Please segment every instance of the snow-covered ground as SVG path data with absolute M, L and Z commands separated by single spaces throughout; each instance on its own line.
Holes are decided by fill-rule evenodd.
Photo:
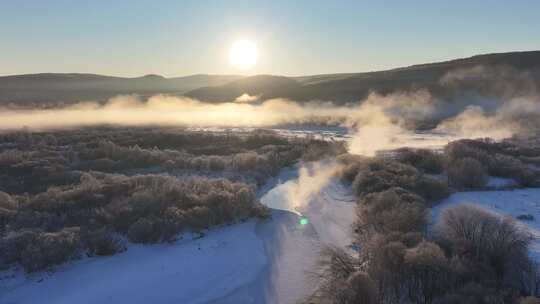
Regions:
M 175 243 L 145 246 L 131 244 L 126 252 L 109 257 L 87 258 L 64 265 L 53 274 L 39 273 L 27 277 L 22 273 L 0 272 L 0 304 L 29 303 L 249 303 L 296 303 L 313 292 L 318 285 L 312 274 L 316 269 L 320 250 L 326 245 L 347 247 L 351 241 L 350 227 L 354 219 L 354 205 L 350 190 L 331 178 L 332 164 L 311 164 L 309 170 L 294 168 L 286 168 L 260 192 L 261 201 L 272 208 L 272 218 L 266 221 L 254 220 L 239 224 L 212 229 L 201 239 L 186 238 Z
M 501 191 L 489 191 L 459 192 L 453 194 L 432 209 L 433 220 L 434 224 L 438 221 L 441 211 L 448 207 L 460 204 L 470 204 L 475 205 L 500 215 L 513 217 L 517 221 L 529 230 L 534 238 L 530 247 L 530 254 L 540 263 L 540 188 L 528 188 L 526 189 L 521 189 Z M 531 214 L 535 220 L 521 220 L 515 218 L 520 215 L 525 214 Z
M 265 128 L 247 127 L 198 127 L 186 128 L 191 131 L 195 131 L 221 133 L 227 133 L 246 134 L 258 130 L 267 130 L 272 131 L 282 136 L 290 138 L 304 138 L 309 137 L 320 140 L 343 141 L 351 142 L 355 138 L 357 130 L 339 126 L 307 125 L 303 124 L 301 125 L 284 125 Z M 404 132 L 393 138 L 388 146 L 380 147 L 382 149 L 396 149 L 402 147 L 410 147 L 432 149 L 440 149 L 450 141 L 461 138 L 448 133 L 421 131 L 416 132 Z
M 287 211 L 273 210 L 271 221 L 261 223 L 256 227 L 256 231 L 263 241 L 268 264 L 256 279 L 212 303 L 251 303 L 255 304 L 262 303 L 296 303 L 301 299 L 313 292 L 316 286 L 310 279 L 309 273 L 315 270 L 319 252 L 321 248 L 320 242 L 312 226 L 300 224 L 298 215 Z
M 18 272 L 13 279 L 0 281 L 0 304 L 22 303 L 131 303 L 206 303 L 212 299 L 216 299 L 254 280 L 264 268 L 267 262 L 263 242 L 255 233 L 256 221 L 250 221 L 241 224 L 219 228 L 211 231 L 203 238 L 180 241 L 174 244 L 164 244 L 148 246 L 138 245 L 130 245 L 126 252 L 109 257 L 89 258 L 74 262 L 51 274 L 39 273 L 26 278 Z
M 307 125 L 301 124 L 303 125 L 285 125 L 268 128 L 244 127 L 195 127 L 187 128 L 189 131 L 195 131 L 221 133 L 228 132 L 240 134 L 252 132 L 260 129 L 273 131 L 282 136 L 293 138 L 291 137 L 300 138 L 311 137 L 316 139 L 327 140 L 348 140 L 351 136 L 348 129 L 344 127 L 334 126 L 329 126 Z
M 517 186 L 518 184 L 516 181 L 510 178 L 506 178 L 496 177 L 490 176 L 488 180 L 487 187 L 493 189 L 501 189 L 513 187 Z

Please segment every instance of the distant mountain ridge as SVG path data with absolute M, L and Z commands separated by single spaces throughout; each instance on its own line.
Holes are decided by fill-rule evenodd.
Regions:
M 294 77 L 271 75 L 242 76 L 238 75 L 207 75 L 201 74 L 171 78 L 151 74 L 132 78 L 76 73 L 49 73 L 6 76 L 0 77 L 0 104 L 12 103 L 18 105 L 66 104 L 89 100 L 104 100 L 120 94 L 138 94 L 144 97 L 159 94 L 182 95 L 210 102 L 221 102 L 230 101 L 245 93 L 259 96 L 261 100 L 272 98 L 286 98 L 298 101 L 318 100 L 331 101 L 337 103 L 354 102 L 364 98 L 371 92 L 386 93 L 419 89 L 426 89 L 436 96 L 446 97 L 466 91 L 477 91 L 481 94 L 496 95 L 500 93 L 490 78 L 497 76 L 493 69 L 507 69 L 503 75 L 510 82 L 515 75 L 527 74 L 527 86 L 540 86 L 540 51 L 515 52 L 487 54 L 439 62 L 415 65 L 383 71 L 356 73 L 328 74 Z M 472 78 L 450 87 L 441 84 L 441 78 L 451 71 L 471 69 L 479 66 L 491 69 L 486 71 L 486 76 L 478 79 Z
M 72 103 L 80 101 L 97 100 L 105 100 L 111 97 L 122 94 L 138 94 L 144 96 L 148 96 L 161 93 L 175 95 L 180 95 L 191 90 L 202 87 L 219 85 L 242 78 L 242 76 L 234 75 L 210 75 L 200 74 L 181 77 L 168 78 L 158 75 L 149 74 L 144 76 L 131 78 L 79 73 L 43 73 L 39 74 L 31 74 L 7 76 L 0 77 L 0 103 L 4 104 L 10 102 L 17 104 L 39 103 Z
M 512 75 L 527 72 L 536 86 L 540 88 L 540 51 L 517 52 L 479 55 L 466 58 L 434 63 L 422 64 L 382 71 L 359 73 L 337 74 L 306 76 L 288 78 L 292 81 L 281 87 L 275 87 L 276 82 L 283 83 L 282 76 L 256 76 L 239 79 L 223 85 L 196 89 L 186 94 L 191 97 L 214 102 L 231 100 L 241 92 L 259 96 L 263 99 L 276 98 L 287 98 L 298 101 L 318 100 L 331 101 L 337 103 L 354 102 L 366 98 L 371 91 L 386 94 L 394 92 L 421 89 L 426 89 L 436 96 L 445 97 L 461 93 L 461 91 L 478 91 L 480 95 L 485 94 L 498 95 L 497 88 L 490 87 L 489 78 L 498 75 L 488 75 L 482 79 L 472 79 L 467 83 L 461 83 L 460 86 L 446 87 L 440 83 L 441 77 L 452 71 L 478 67 L 507 69 L 504 74 L 511 81 Z M 265 87 L 264 82 L 269 83 Z

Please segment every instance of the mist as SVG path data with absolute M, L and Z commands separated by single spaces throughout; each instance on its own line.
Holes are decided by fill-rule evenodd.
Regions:
M 328 103 L 309 103 L 302 105 L 283 99 L 271 99 L 258 104 L 250 103 L 256 99 L 247 95 L 242 95 L 236 101 L 216 104 L 202 102 L 194 99 L 161 95 L 154 96 L 145 101 L 136 96 L 129 95 L 112 98 L 104 106 L 94 102 L 85 102 L 59 109 L 31 110 L 3 110 L 0 114 L 0 129 L 19 129 L 25 127 L 32 129 L 61 128 L 102 124 L 138 126 L 143 125 L 188 126 L 266 127 L 286 123 L 313 123 L 338 124 L 344 121 L 351 111 L 351 107 L 335 107 Z
M 329 184 L 332 180 L 343 168 L 342 164 L 332 161 L 321 161 L 315 162 L 302 163 L 298 171 L 298 177 L 294 179 L 287 175 L 283 177 L 290 180 L 280 184 L 267 193 L 262 200 L 264 204 L 272 208 L 277 209 L 286 210 L 302 216 L 302 210 L 319 194 L 321 190 Z
M 144 100 L 135 95 L 124 95 L 111 98 L 104 104 L 93 102 L 83 102 L 62 108 L 21 110 L 7 109 L 0 110 L 0 130 L 15 130 L 23 128 L 34 130 L 65 128 L 96 125 L 208 127 L 270 127 L 288 124 L 311 124 L 346 127 L 349 131 L 349 149 L 351 153 L 372 156 L 378 151 L 395 149 L 403 146 L 426 148 L 442 146 L 452 140 L 466 138 L 490 137 L 497 140 L 520 134 L 528 134 L 540 128 L 540 100 L 533 85 L 526 81 L 528 75 L 519 75 L 516 79 L 525 80 L 519 87 L 525 90 L 516 95 L 516 87 L 508 83 L 501 89 L 508 91 L 508 99 L 487 98 L 476 95 L 464 95 L 452 100 L 442 100 L 435 98 L 426 90 L 420 90 L 382 95 L 373 93 L 355 105 L 349 104 L 338 106 L 328 102 L 316 101 L 301 103 L 286 99 L 272 99 L 260 102 L 259 97 L 243 94 L 230 102 L 210 103 L 189 98 L 164 95 L 157 95 Z M 472 77 L 484 77 L 486 70 L 478 68 L 471 71 L 455 71 L 444 76 L 440 82 L 447 86 L 454 86 L 468 75 Z M 417 133 L 417 124 L 428 121 L 435 122 L 430 132 Z M 485 76 L 489 83 L 505 81 L 509 72 L 501 73 L 500 80 L 494 81 L 492 76 Z
M 287 189 L 286 195 L 290 210 L 294 210 L 301 213 L 303 207 L 319 194 L 322 189 L 329 184 L 332 178 L 342 169 L 342 165 L 334 162 L 318 162 L 302 166 L 299 171 L 299 176 L 295 183 L 292 183 Z

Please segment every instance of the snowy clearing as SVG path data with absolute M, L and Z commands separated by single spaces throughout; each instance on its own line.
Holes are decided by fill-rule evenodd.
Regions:
M 38 274 L 27 279 L 21 274 L 16 275 L 16 279 L 3 283 L 0 290 L 3 295 L 0 299 L 1 303 L 137 303 L 205 303 L 212 299 L 217 298 L 254 279 L 267 263 L 262 242 L 255 234 L 255 221 L 212 230 L 203 238 L 183 241 L 173 244 L 165 244 L 148 246 L 138 245 L 130 245 L 127 252 L 108 257 L 90 258 L 77 261 L 50 275 Z
M 432 208 L 433 223 L 437 223 L 442 210 L 448 207 L 460 204 L 470 204 L 475 205 L 500 215 L 506 216 L 510 216 L 528 229 L 534 238 L 530 247 L 530 254 L 540 263 L 540 188 L 528 188 L 522 189 L 503 191 L 486 191 L 460 192 L 453 194 L 439 204 Z M 534 217 L 534 220 L 522 220 L 516 219 L 516 216 L 530 214 Z

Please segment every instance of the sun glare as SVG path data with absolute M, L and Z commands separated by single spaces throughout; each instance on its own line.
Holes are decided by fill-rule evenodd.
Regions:
M 258 55 L 257 46 L 254 42 L 247 40 L 239 40 L 234 43 L 230 48 L 229 59 L 231 65 L 242 70 L 246 70 L 251 68 L 257 63 Z

